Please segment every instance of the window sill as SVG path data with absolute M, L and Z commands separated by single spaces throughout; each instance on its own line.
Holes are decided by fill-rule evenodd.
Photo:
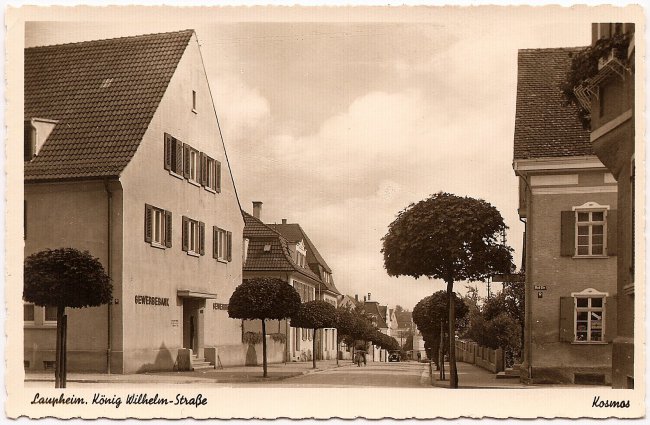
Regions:
M 570 344 L 575 345 L 607 345 L 610 343 L 606 342 L 585 342 L 581 342 L 575 341 Z
M 227 264 L 228 262 L 227 260 L 219 258 L 216 259 L 216 260 L 221 263 Z
M 160 249 L 166 249 L 166 246 L 163 245 L 158 243 L 152 242 L 151 241 L 150 245 L 155 248 Z
M 201 184 L 195 181 L 196 180 L 188 179 L 188 182 L 193 185 L 199 187 L 201 187 Z
M 195 257 L 200 257 L 200 254 L 192 251 L 187 251 L 187 255 Z
M 184 177 L 183 176 L 178 174 L 173 171 L 172 172 L 170 169 L 169 174 L 172 176 L 177 178 L 181 180 L 184 180 Z
M 571 258 L 576 259 L 606 259 L 610 258 L 610 256 L 604 255 L 575 255 Z
M 218 193 L 217 192 L 211 188 L 207 186 L 203 187 L 205 188 L 205 190 L 214 194 Z
M 52 323 L 38 325 L 25 323 L 24 326 L 25 329 L 49 329 L 56 330 L 56 322 L 52 322 Z

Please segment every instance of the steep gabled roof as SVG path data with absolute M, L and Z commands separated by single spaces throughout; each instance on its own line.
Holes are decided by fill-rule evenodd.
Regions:
M 25 180 L 30 181 L 119 176 L 134 155 L 162 98 L 194 31 L 184 31 L 30 48 L 25 49 L 25 104 L 24 119 L 39 118 L 58 120 L 56 126 L 34 159 L 25 163 Z
M 514 144 L 514 159 L 527 159 L 594 155 L 590 141 L 590 133 L 582 127 L 577 114 L 577 108 L 573 105 L 566 105 L 560 86 L 565 79 L 571 64 L 571 56 L 584 48 L 553 48 L 551 49 L 529 49 L 519 50 L 518 59 L 518 73 Z
M 307 254 L 306 258 L 307 262 L 314 273 L 320 275 L 320 271 L 318 270 L 318 266 L 322 267 L 325 271 L 331 274 L 332 273 L 331 269 L 327 264 L 312 242 L 299 224 L 295 223 L 288 223 L 286 224 L 267 224 L 272 228 L 280 233 L 290 242 L 296 242 L 303 240 L 306 248 Z M 331 292 L 338 294 L 340 293 L 334 284 L 332 279 L 330 282 L 326 282 L 321 279 L 322 284 Z
M 363 308 L 365 312 L 372 316 L 376 319 L 376 324 L 378 328 L 388 328 L 387 324 L 384 318 L 385 316 L 381 314 L 380 307 L 386 307 L 384 306 L 379 306 L 378 302 L 374 301 L 365 301 Z
M 298 272 L 318 282 L 321 282 L 320 278 L 309 269 L 300 266 L 293 261 L 290 254 L 286 239 L 279 233 L 263 223 L 258 219 L 242 210 L 245 224 L 243 236 L 249 239 L 246 261 L 243 267 L 243 271 L 279 271 Z M 264 249 L 265 245 L 270 245 L 270 250 L 266 251 Z
M 395 315 L 397 323 L 398 328 L 408 328 L 412 326 L 412 314 L 411 312 L 407 312 L 401 311 L 403 312 L 396 312 Z

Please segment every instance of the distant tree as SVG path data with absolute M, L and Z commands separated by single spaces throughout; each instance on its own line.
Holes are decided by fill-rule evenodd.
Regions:
M 255 278 L 245 280 L 234 291 L 229 301 L 228 310 L 229 317 L 246 320 L 261 320 L 262 326 L 263 362 L 263 376 L 267 378 L 267 355 L 266 332 L 266 320 L 281 320 L 293 317 L 299 310 L 301 303 L 300 297 L 296 290 L 286 282 L 277 278 Z
M 525 286 L 524 282 L 508 282 L 504 284 L 503 290 L 486 301 L 483 309 L 486 320 L 490 320 L 502 313 L 505 313 L 518 323 L 520 333 L 519 338 L 520 341 L 519 352 L 523 354 L 523 347 L 525 323 Z
M 453 285 L 455 281 L 479 281 L 499 273 L 507 273 L 514 270 L 511 253 L 512 249 L 505 245 L 505 231 L 507 227 L 497 209 L 483 200 L 440 192 L 402 210 L 389 226 L 387 234 L 382 238 L 383 246 L 384 265 L 389 275 L 394 276 L 408 275 L 416 278 L 423 277 L 441 279 L 446 282 L 449 301 L 449 352 L 451 373 L 450 388 L 458 388 L 455 352 L 455 296 Z
M 400 313 L 404 311 L 404 308 L 400 305 L 396 305 L 395 307 L 395 311 L 396 313 Z
M 316 334 L 319 329 L 328 328 L 335 328 L 337 325 L 337 319 L 336 308 L 331 304 L 325 301 L 319 300 L 314 300 L 302 304 L 295 316 L 291 318 L 290 326 L 300 328 L 313 329 L 313 368 L 316 369 Z
M 92 307 L 110 303 L 112 298 L 112 285 L 110 279 L 99 260 L 86 251 L 82 252 L 73 248 L 63 248 L 59 249 L 41 251 L 26 257 L 24 264 L 24 300 L 39 306 L 57 307 L 56 359 L 55 374 L 55 388 L 66 388 L 67 370 L 66 338 L 67 332 L 67 316 L 64 311 L 66 307 L 77 308 Z
M 443 359 L 444 353 L 448 352 L 441 343 L 449 336 L 448 315 L 448 297 L 445 291 L 438 291 L 433 294 L 424 298 L 418 302 L 414 308 L 412 315 L 414 322 L 422 334 L 426 342 L 428 341 L 434 353 L 439 353 L 433 356 L 434 360 L 441 372 L 441 376 L 444 376 L 444 369 Z M 463 300 L 459 298 L 455 298 L 455 307 L 454 309 L 456 321 L 459 322 L 465 317 L 468 311 L 468 307 Z

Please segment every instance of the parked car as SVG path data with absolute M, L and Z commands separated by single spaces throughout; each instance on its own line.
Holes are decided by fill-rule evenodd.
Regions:
M 390 353 L 388 357 L 388 361 L 391 362 L 398 362 L 401 360 L 400 357 L 399 353 Z

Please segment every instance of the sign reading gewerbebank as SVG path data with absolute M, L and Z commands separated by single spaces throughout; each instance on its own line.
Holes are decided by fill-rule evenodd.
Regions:
M 152 296 L 139 295 L 135 295 L 135 304 L 153 305 L 158 306 L 169 306 L 169 298 L 156 297 Z

